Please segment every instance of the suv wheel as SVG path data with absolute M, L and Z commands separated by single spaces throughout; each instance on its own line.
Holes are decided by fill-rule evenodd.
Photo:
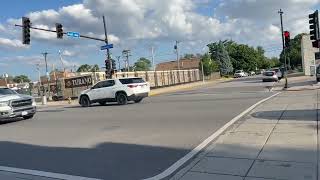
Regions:
M 88 107 L 92 104 L 91 103 L 88 97 L 86 96 L 82 96 L 80 100 L 80 103 L 82 107 Z
M 134 101 L 136 103 L 140 103 L 143 99 L 144 98 L 139 98 Z
M 120 105 L 126 105 L 127 103 L 127 96 L 123 93 L 118 93 L 116 99 L 117 99 L 117 103 Z

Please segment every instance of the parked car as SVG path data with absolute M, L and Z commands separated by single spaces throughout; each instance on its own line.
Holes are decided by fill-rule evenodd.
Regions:
M 141 102 L 146 96 L 147 98 L 150 91 L 150 85 L 141 78 L 123 78 L 119 79 L 113 79 L 97 82 L 93 87 L 82 92 L 79 97 L 79 104 L 83 107 L 87 107 L 94 103 L 100 103 L 98 104 L 103 105 L 109 102 L 116 102 L 121 105 L 125 105 L 129 101 L 133 101 L 137 103 Z
M 237 70 L 236 72 L 235 70 L 234 78 L 245 77 L 247 77 L 249 75 L 242 70 Z
M 265 71 L 263 74 L 263 76 L 262 81 L 264 82 L 268 82 L 272 81 L 270 82 L 275 82 L 279 81 L 279 79 L 276 72 L 274 71 Z
M 255 76 L 257 74 L 253 71 L 252 72 L 251 70 L 249 75 L 251 76 Z
M 283 69 L 277 68 L 273 68 L 268 71 L 275 71 L 277 75 L 279 80 L 281 80 L 282 79 L 284 74 L 282 70 Z
M 0 87 L 0 121 L 13 119 L 18 118 L 30 119 L 31 118 L 35 115 L 36 111 L 36 105 L 35 101 L 31 96 L 19 94 L 13 90 L 10 89 L 6 87 Z

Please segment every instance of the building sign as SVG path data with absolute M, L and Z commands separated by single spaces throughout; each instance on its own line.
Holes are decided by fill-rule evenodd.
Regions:
M 65 82 L 65 88 L 68 88 L 83 87 L 92 85 L 92 77 L 91 75 L 89 76 L 84 76 L 72 78 L 69 78 L 64 80 Z

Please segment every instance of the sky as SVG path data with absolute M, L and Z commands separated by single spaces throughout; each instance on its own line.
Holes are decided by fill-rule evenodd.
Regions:
M 278 56 L 281 50 L 281 43 L 280 20 L 278 12 L 280 8 L 284 11 L 284 29 L 290 31 L 292 37 L 303 32 L 308 33 L 308 15 L 320 7 L 320 0 L 185 0 L 67 0 L 30 0 L 26 1 L 20 0 L 3 1 L 0 10 L 0 74 L 19 75 L 24 73 L 36 81 L 38 72 L 36 68 L 39 64 L 41 74 L 45 75 L 45 66 L 43 52 L 48 52 L 49 71 L 53 68 L 62 69 L 63 65 L 69 70 L 78 68 L 81 64 L 97 64 L 103 68 L 106 55 L 106 51 L 101 51 L 99 47 L 105 44 L 103 42 L 79 38 L 71 38 L 66 36 L 62 39 L 57 39 L 56 34 L 34 30 L 31 30 L 31 45 L 22 45 L 21 28 L 13 26 L 21 23 L 21 16 L 29 17 L 33 26 L 55 30 L 55 23 L 61 23 L 65 32 L 70 31 L 78 32 L 83 35 L 104 38 L 102 18 L 104 14 L 107 20 L 109 42 L 115 45 L 111 52 L 113 57 L 121 56 L 120 60 L 123 65 L 122 49 L 131 49 L 130 63 L 131 65 L 142 56 L 151 59 L 151 47 L 155 47 L 155 63 L 175 60 L 174 44 L 177 39 L 181 56 L 186 53 L 204 53 L 208 51 L 206 45 L 212 42 L 229 39 L 255 47 L 260 46 L 264 47 L 267 57 Z M 58 52 L 61 52 L 62 63 Z

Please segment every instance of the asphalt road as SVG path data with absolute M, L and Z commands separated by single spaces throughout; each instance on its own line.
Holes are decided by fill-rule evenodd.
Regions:
M 139 104 L 130 104 L 126 106 L 109 105 L 86 108 L 75 107 L 69 108 L 58 108 L 40 109 L 35 118 L 31 120 L 21 121 L 0 125 L 0 166 L 5 166 L 88 177 L 112 180 L 141 179 L 151 177 L 160 173 L 186 154 L 226 123 L 246 109 L 260 100 L 273 94 L 265 90 L 265 85 L 258 78 L 246 78 L 192 90 L 177 92 L 148 98 Z

